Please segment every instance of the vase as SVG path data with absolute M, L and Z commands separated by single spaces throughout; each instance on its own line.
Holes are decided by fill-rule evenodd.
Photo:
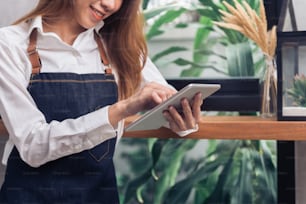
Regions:
M 261 108 L 260 115 L 265 118 L 276 117 L 277 113 L 277 75 L 276 62 L 274 57 L 266 56 L 265 57 L 265 71 L 264 76 L 262 82 L 261 103 Z

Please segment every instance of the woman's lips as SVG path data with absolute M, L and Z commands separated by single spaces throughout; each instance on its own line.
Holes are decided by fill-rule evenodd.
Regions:
M 102 18 L 106 15 L 104 14 L 98 10 L 93 7 L 91 7 L 92 12 L 94 17 L 97 21 L 100 21 L 104 19 Z

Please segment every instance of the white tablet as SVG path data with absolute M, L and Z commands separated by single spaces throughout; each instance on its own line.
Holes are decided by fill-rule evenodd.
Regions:
M 199 92 L 203 93 L 202 94 L 203 100 L 214 93 L 215 92 L 221 87 L 220 84 L 189 84 L 180 90 L 175 94 L 171 97 L 162 103 L 158 105 L 152 109 L 146 112 L 142 115 L 136 120 L 131 123 L 127 126 L 126 125 L 125 131 L 131 131 L 146 130 L 157 129 L 165 125 L 167 122 L 163 115 L 163 111 L 167 109 L 170 105 L 172 105 L 179 109 L 180 105 L 180 102 L 182 98 L 186 98 L 190 101 L 191 101 L 195 94 Z

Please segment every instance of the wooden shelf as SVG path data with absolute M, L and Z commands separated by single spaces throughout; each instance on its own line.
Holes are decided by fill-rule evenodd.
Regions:
M 202 139 L 230 139 L 265 140 L 287 140 L 291 141 L 296 140 L 306 140 L 306 121 L 276 121 L 276 118 L 268 119 L 253 116 L 203 116 L 202 121 L 199 125 L 199 131 L 183 138 Z M 181 138 L 166 128 L 161 128 L 156 130 L 145 131 L 125 132 L 123 137 L 138 138 Z M 0 136 L 3 137 L 8 136 L 6 130 L 1 120 L 0 121 Z M 131 117 L 126 120 L 126 125 L 137 118 L 135 117 Z
M 254 116 L 204 116 L 201 123 L 199 125 L 199 131 L 191 134 L 183 138 L 202 139 L 234 139 L 267 140 L 306 140 L 306 121 L 278 121 L 274 118 L 268 119 L 263 118 Z M 157 130 L 128 132 L 124 134 L 125 137 L 140 138 L 148 138 L 152 137 L 165 138 L 181 138 L 166 128 L 161 128 Z M 136 118 L 130 118 L 125 122 L 128 124 Z

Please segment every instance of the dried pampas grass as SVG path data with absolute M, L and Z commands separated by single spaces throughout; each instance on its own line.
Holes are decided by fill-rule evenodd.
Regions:
M 225 5 L 229 12 L 224 11 L 220 9 L 220 13 L 223 15 L 222 18 L 223 22 L 213 22 L 218 26 L 229 29 L 236 30 L 255 42 L 261 49 L 266 56 L 270 58 L 274 58 L 277 44 L 276 27 L 277 26 L 273 26 L 271 30 L 267 31 L 267 22 L 265 10 L 263 0 L 260 1 L 260 10 L 258 15 L 255 10 L 251 8 L 249 4 L 243 0 L 241 4 L 236 0 L 234 0 L 235 6 L 231 5 L 225 1 L 223 1 L 224 6 Z
M 271 30 L 267 30 L 267 22 L 265 10 L 263 0 L 260 0 L 260 6 L 259 15 L 250 6 L 246 1 L 242 1 L 240 4 L 237 0 L 234 0 L 234 7 L 225 1 L 223 1 L 224 6 L 225 5 L 229 12 L 224 11 L 220 9 L 220 13 L 223 15 L 222 18 L 223 22 L 213 22 L 218 26 L 229 29 L 236 30 L 255 42 L 265 55 L 266 62 L 266 66 L 265 75 L 263 81 L 264 81 L 262 97 L 261 114 L 264 117 L 270 117 L 275 115 L 276 111 L 277 78 L 276 74 L 276 70 L 274 62 L 277 42 L 276 26 L 273 26 Z

